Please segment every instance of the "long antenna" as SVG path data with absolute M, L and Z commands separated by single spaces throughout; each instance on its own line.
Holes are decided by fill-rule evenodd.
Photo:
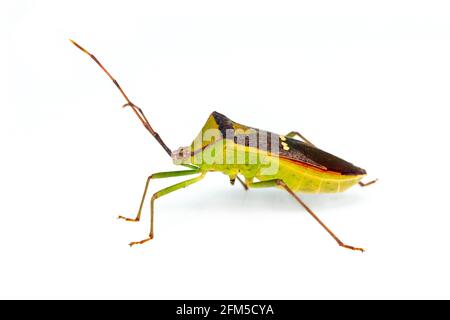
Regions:
M 82 47 L 77 43 L 71 39 L 69 39 L 74 45 L 93 59 L 98 65 L 107 75 L 112 81 L 121 93 L 127 102 L 123 107 L 127 107 L 127 106 L 131 107 L 134 112 L 144 126 L 152 135 L 154 137 L 167 153 L 170 156 L 172 156 L 172 152 L 167 146 L 161 138 L 158 133 L 154 131 L 146 117 L 141 109 L 133 103 L 132 103 L 119 84 L 99 61 L 95 56 Z

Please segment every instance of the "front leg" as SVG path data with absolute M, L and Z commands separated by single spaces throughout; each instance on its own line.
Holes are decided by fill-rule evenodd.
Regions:
M 147 179 L 142 197 L 137 215 L 135 218 L 128 218 L 123 216 L 119 216 L 118 219 L 122 219 L 126 221 L 134 222 L 138 222 L 140 219 L 143 206 L 147 192 L 149 184 L 151 179 L 157 179 L 182 176 L 188 175 L 192 175 L 200 172 L 200 170 L 198 169 L 194 169 L 192 170 L 173 171 L 167 172 L 163 172 L 155 173 L 149 176 Z
M 184 181 L 168 187 L 160 190 L 153 195 L 151 200 L 150 223 L 150 232 L 148 238 L 143 240 L 129 243 L 130 247 L 137 244 L 142 244 L 149 241 L 153 239 L 154 235 L 154 204 L 155 200 L 170 193 L 175 191 L 186 187 L 199 181 L 203 179 L 206 173 L 207 172 L 197 172 L 202 174 L 195 178 Z

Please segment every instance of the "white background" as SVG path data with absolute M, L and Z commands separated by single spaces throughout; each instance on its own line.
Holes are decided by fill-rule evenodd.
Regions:
M 2 33 L 0 131 L 0 298 L 291 298 L 449 298 L 450 242 L 448 120 L 450 77 L 450 8 L 445 1 L 316 1 L 312 2 L 258 1 L 15 1 L 2 4 L 0 28 Z M 144 246 L 129 248 L 126 243 L 148 236 L 149 204 L 145 206 L 143 221 L 137 225 L 116 220 L 117 214 L 135 216 L 146 177 L 153 172 L 177 169 L 130 111 L 119 108 L 125 102 L 110 81 L 92 61 L 69 43 L 69 36 L 96 54 L 117 78 L 134 102 L 144 109 L 151 122 L 172 149 L 190 144 L 213 109 L 225 114 L 235 121 L 280 133 L 297 130 L 324 149 L 363 167 L 380 182 L 366 189 L 356 187 L 344 193 L 332 195 L 303 195 L 303 199 L 345 242 L 368 249 L 364 254 L 341 249 L 285 191 L 273 189 L 244 192 L 238 184 L 231 188 L 226 175 L 211 173 L 201 182 L 156 201 L 155 239 Z M 154 180 L 150 188 L 152 193 L 181 179 Z

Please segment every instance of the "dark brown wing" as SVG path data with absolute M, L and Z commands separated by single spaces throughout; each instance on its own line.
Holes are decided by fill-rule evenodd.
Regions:
M 256 141 L 257 146 L 251 145 L 265 151 L 273 152 L 272 147 L 273 141 L 277 141 L 278 147 L 278 153 L 280 157 L 315 167 L 324 170 L 340 173 L 344 175 L 359 175 L 366 174 L 365 170 L 329 153 L 301 141 L 291 138 L 283 137 L 281 142 L 280 135 L 266 131 L 242 125 L 234 122 L 225 116 L 217 112 L 213 112 L 213 116 L 223 136 L 230 138 L 230 132 L 233 136 L 234 142 L 238 144 L 249 146 L 250 141 Z M 250 139 L 248 135 L 236 134 L 232 134 L 238 129 L 251 129 L 256 136 L 256 139 Z
M 301 141 L 289 138 L 286 138 L 286 142 L 289 147 L 289 150 L 285 150 L 280 146 L 280 157 L 309 164 L 309 162 L 315 163 L 326 168 L 326 170 L 340 173 L 344 175 L 361 175 L 366 174 L 365 170 L 356 166 L 351 163 L 322 150 Z M 307 159 L 306 163 L 304 159 Z

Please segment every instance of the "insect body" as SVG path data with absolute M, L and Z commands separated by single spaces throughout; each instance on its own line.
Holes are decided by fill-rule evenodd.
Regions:
M 203 171 L 220 171 L 229 176 L 232 182 L 239 174 L 245 177 L 247 183 L 252 183 L 254 177 L 260 181 L 266 181 L 280 179 L 293 191 L 305 193 L 331 193 L 344 191 L 358 182 L 366 175 L 366 171 L 351 164 L 333 155 L 319 149 L 310 143 L 297 140 L 292 137 L 298 134 L 293 132 L 283 136 L 242 125 L 232 121 L 225 116 L 217 112 L 213 112 L 208 119 L 204 127 L 191 146 L 180 149 L 172 155 L 176 164 L 182 163 L 196 165 Z M 206 132 L 217 129 L 217 134 L 212 141 L 207 141 L 209 136 Z M 214 157 L 206 157 L 214 151 Z M 270 172 L 269 167 L 275 169 Z
M 123 107 L 130 107 L 145 127 L 159 143 L 172 159 L 175 164 L 190 168 L 186 170 L 155 173 L 148 177 L 136 218 L 118 217 L 123 220 L 136 222 L 140 219 L 150 180 L 157 179 L 193 175 L 198 176 L 163 189 L 153 194 L 151 199 L 150 232 L 148 238 L 137 242 L 131 242 L 130 246 L 137 244 L 142 244 L 152 239 L 154 234 L 154 202 L 158 198 L 202 180 L 207 172 L 218 171 L 228 176 L 232 185 L 237 179 L 246 189 L 255 188 L 277 187 L 287 191 L 335 240 L 340 246 L 353 250 L 365 251 L 361 248 L 346 245 L 336 236 L 299 197 L 295 192 L 308 193 L 332 193 L 344 191 L 356 184 L 366 186 L 376 182 L 362 183 L 361 179 L 366 175 L 366 171 L 348 162 L 318 148 L 298 132 L 291 132 L 285 135 L 280 135 L 236 123 L 218 112 L 214 112 L 210 115 L 201 131 L 193 141 L 190 146 L 171 151 L 151 125 L 141 109 L 131 102 L 119 84 L 102 65 L 97 58 L 75 42 L 71 40 L 74 45 L 87 54 L 100 66 L 117 87 L 127 102 Z M 244 177 L 243 181 L 240 176 Z

